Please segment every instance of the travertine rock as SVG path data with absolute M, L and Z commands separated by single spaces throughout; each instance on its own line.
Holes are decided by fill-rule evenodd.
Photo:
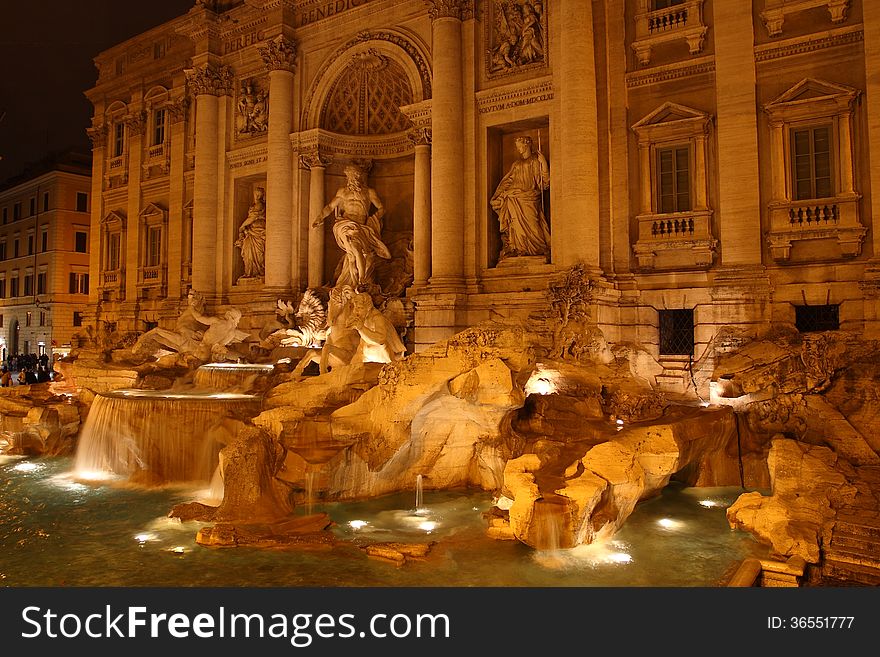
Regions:
M 850 483 L 854 475 L 853 469 L 838 461 L 837 456 L 829 448 L 808 445 L 779 436 L 773 439 L 768 462 L 771 476 L 772 494 L 766 497 L 757 492 L 743 494 L 726 512 L 731 525 L 751 532 L 764 542 L 769 543 L 775 552 L 784 556 L 799 556 L 812 564 L 820 560 L 820 545 L 830 540 L 836 509 L 852 502 L 858 490 Z

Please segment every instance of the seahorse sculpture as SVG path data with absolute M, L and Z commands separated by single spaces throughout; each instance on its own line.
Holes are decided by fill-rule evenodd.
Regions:
M 321 300 L 312 289 L 307 289 L 304 294 L 295 313 L 297 327 L 280 330 L 277 334 L 281 336 L 280 345 L 290 347 L 317 347 L 326 340 L 328 331 L 327 324 L 327 315 Z M 285 306 L 280 299 L 277 304 L 282 311 L 292 310 L 292 305 L 288 302 Z

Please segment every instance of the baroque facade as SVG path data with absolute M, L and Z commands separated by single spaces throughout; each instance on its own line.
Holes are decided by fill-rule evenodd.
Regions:
M 89 308 L 90 195 L 91 191 L 89 158 L 82 154 L 69 153 L 40 163 L 26 172 L 7 181 L 0 190 L 0 211 L 2 215 L 0 226 L 0 356 L 4 360 L 16 354 L 46 354 L 52 357 L 69 352 L 73 335 L 81 331 Z
M 640 342 L 666 368 L 657 380 L 674 389 L 691 357 L 699 357 L 725 325 L 756 333 L 776 324 L 880 333 L 880 232 L 872 228 L 880 203 L 870 183 L 880 177 L 880 81 L 867 73 L 880 67 L 880 8 L 863 0 L 257 0 L 246 2 L 197 2 L 187 14 L 105 51 L 96 58 L 100 76 L 88 95 L 94 105 L 91 252 L 93 321 L 132 333 L 174 323 L 191 287 L 212 307 L 248 307 L 240 327 L 256 331 L 273 313 L 278 299 L 294 299 L 307 288 L 333 284 L 346 264 L 331 221 L 316 221 L 336 191 L 346 189 L 346 167 L 358 166 L 379 204 L 364 209 L 388 253 L 382 252 L 376 281 L 387 295 L 399 297 L 412 325 L 407 345 L 415 350 L 496 315 L 527 318 L 546 309 L 549 282 L 562 271 L 581 263 L 592 281 L 588 317 L 610 343 Z M 255 198 L 265 202 L 254 217 Z

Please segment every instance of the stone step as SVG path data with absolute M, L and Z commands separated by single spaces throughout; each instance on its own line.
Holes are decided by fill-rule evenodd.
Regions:
M 870 555 L 880 555 L 880 539 L 869 536 L 868 537 L 846 533 L 842 533 L 835 530 L 833 536 L 829 549 L 838 549 L 838 548 Z
M 834 529 L 834 534 L 842 534 L 873 539 L 880 540 L 880 526 L 874 524 L 869 522 L 856 520 L 855 518 L 850 519 L 846 517 L 842 518 L 838 515 Z
M 826 562 L 837 562 L 851 564 L 876 569 L 880 575 L 880 557 L 876 554 L 866 554 L 859 550 L 851 550 L 846 548 L 830 547 L 825 550 L 824 555 Z
M 852 564 L 840 562 L 826 561 L 822 569 L 823 577 L 833 580 L 841 580 L 850 583 L 854 583 L 871 586 L 880 586 L 880 570 L 873 568 Z

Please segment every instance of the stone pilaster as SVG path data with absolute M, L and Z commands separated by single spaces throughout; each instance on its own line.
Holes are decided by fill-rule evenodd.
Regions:
M 432 272 L 430 283 L 434 292 L 459 292 L 464 287 L 464 256 L 463 243 L 465 222 L 464 211 L 464 144 L 462 46 L 462 20 L 472 16 L 473 4 L 466 0 L 433 0 L 428 2 L 432 25 L 433 88 L 431 125 L 433 138 L 431 197 L 432 201 L 431 241 L 432 247 Z
M 863 19 L 865 63 L 866 74 L 865 113 L 867 124 L 867 150 L 871 155 L 867 180 L 871 183 L 870 196 L 870 204 L 865 209 L 870 216 L 873 255 L 865 271 L 865 281 L 862 285 L 865 298 L 864 310 L 865 314 L 865 336 L 874 339 L 880 338 L 880 224 L 880 164 L 880 125 L 880 77 L 876 74 L 880 69 L 880 13 L 873 9 L 865 12 Z
M 103 184 L 104 178 L 106 146 L 108 134 L 108 128 L 106 124 L 102 123 L 89 128 L 87 132 L 92 144 L 91 210 L 90 229 L 91 248 L 89 261 L 90 263 L 91 281 L 89 293 L 89 302 L 92 307 L 92 312 L 96 314 L 102 280 L 101 262 L 102 250 L 107 247 L 102 243 L 101 221 L 103 217 Z
M 413 240 L 414 262 L 414 284 L 416 288 L 424 287 L 427 283 L 431 273 L 431 130 L 424 128 L 416 128 L 411 131 L 409 135 L 414 144 L 415 151 L 414 160 Z
M 331 161 L 330 157 L 321 153 L 317 149 L 312 152 L 301 155 L 301 161 L 309 170 L 309 210 L 308 219 L 309 223 L 308 244 L 308 287 L 319 287 L 324 284 L 325 223 L 314 228 L 311 224 L 318 216 L 325 204 L 326 195 L 325 186 L 325 172 Z
M 193 261 L 192 287 L 202 294 L 212 296 L 217 294 L 218 230 L 219 205 L 218 196 L 220 154 L 220 125 L 219 121 L 221 96 L 231 93 L 232 75 L 228 68 L 205 65 L 186 71 L 188 85 L 196 100 L 196 136 L 193 205 Z
M 551 255 L 554 263 L 566 267 L 581 261 L 592 270 L 598 271 L 600 237 L 599 222 L 598 143 L 596 71 L 592 11 L 592 3 L 579 0 L 559 0 L 556 4 L 556 28 L 554 32 L 558 37 L 558 67 L 554 67 L 554 86 L 558 85 L 560 122 L 552 127 L 558 137 L 553 141 L 557 146 L 555 161 L 563 166 L 552 165 L 551 184 L 558 187 L 554 197 L 560 201 L 554 209 L 554 226 L 551 232 Z
M 294 272 L 293 267 L 294 240 L 292 194 L 294 173 L 290 137 L 292 122 L 293 85 L 296 51 L 294 42 L 283 37 L 277 37 L 258 49 L 269 72 L 269 120 L 267 142 L 266 229 L 265 272 L 265 286 L 279 293 L 299 287 L 299 281 L 292 280 Z
M 717 124 L 719 208 L 718 215 L 720 229 L 722 266 L 760 266 L 762 258 L 760 191 L 758 163 L 756 77 L 752 12 L 743 11 L 742 3 L 737 0 L 717 0 L 714 4 L 714 24 L 720 28 L 714 31 L 715 48 Z
M 183 233 L 185 224 L 184 219 L 185 189 L 184 172 L 185 164 L 186 118 L 189 100 L 184 96 L 175 100 L 168 108 L 170 123 L 170 147 L 169 234 L 167 238 L 168 249 L 167 276 L 167 297 L 176 305 L 176 301 L 187 291 L 182 289 L 182 264 L 184 259 L 183 248 L 184 244 Z
M 125 118 L 126 132 L 126 147 L 128 151 L 127 200 L 128 229 L 126 233 L 125 256 L 125 297 L 128 304 L 136 302 L 139 271 L 142 263 L 139 258 L 140 252 L 140 242 L 139 217 L 142 207 L 141 185 L 143 152 L 143 140 L 146 128 L 146 112 L 137 109 Z

